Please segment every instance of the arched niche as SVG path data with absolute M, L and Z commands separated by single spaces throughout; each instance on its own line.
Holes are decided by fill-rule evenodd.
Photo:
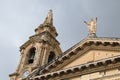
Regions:
M 28 64 L 32 64 L 34 61 L 35 54 L 36 48 L 34 47 L 29 50 L 28 60 Z
M 54 52 L 52 51 L 51 51 L 48 57 L 48 63 L 52 61 L 54 59 L 55 59 L 56 56 Z

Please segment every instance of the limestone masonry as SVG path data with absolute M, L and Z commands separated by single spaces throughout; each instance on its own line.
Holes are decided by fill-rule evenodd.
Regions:
M 10 79 L 11 80 L 120 80 L 120 38 L 113 38 L 97 37 L 96 33 L 97 23 L 97 18 L 95 19 L 91 19 L 91 21 L 87 22 L 85 20 L 85 24 L 87 25 L 89 32 L 88 36 L 78 43 L 73 46 L 69 49 L 64 52 L 61 51 L 59 40 L 58 42 L 56 38 L 58 35 L 58 34 L 53 24 L 53 15 L 52 10 L 50 10 L 44 22 L 38 26 L 39 27 L 35 29 L 35 34 L 29 37 L 29 40 L 24 43 L 20 48 L 20 54 L 21 52 L 20 60 L 19 64 L 15 72 L 9 75 Z

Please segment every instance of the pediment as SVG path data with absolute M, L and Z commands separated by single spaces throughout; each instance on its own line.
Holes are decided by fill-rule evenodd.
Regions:
M 43 69 L 40 70 L 39 73 L 42 74 L 49 72 L 52 72 L 64 69 L 71 67 L 72 67 L 83 64 L 88 63 L 90 62 L 99 60 L 108 58 L 120 55 L 120 39 L 114 38 L 86 38 L 75 45 L 60 55 L 54 60 L 50 63 L 43 66 Z
M 120 52 L 116 51 L 112 51 L 102 50 L 90 50 L 88 51 L 82 55 L 72 61 L 63 67 L 62 69 L 68 68 L 80 65 L 89 63 L 97 61 L 104 59 L 111 58 L 111 57 L 120 56 Z M 79 52 L 78 54 L 80 54 Z
M 120 55 L 120 39 L 112 38 L 88 38 L 86 39 L 85 39 L 80 42 L 74 46 L 72 47 L 63 54 L 66 54 L 62 56 L 60 60 L 63 62 L 63 63 L 59 65 L 60 66 L 56 68 L 58 69 L 55 69 L 52 71 L 57 70 L 63 69 L 75 66 L 82 64 L 83 64 L 96 61 L 99 60 L 112 57 L 119 55 Z

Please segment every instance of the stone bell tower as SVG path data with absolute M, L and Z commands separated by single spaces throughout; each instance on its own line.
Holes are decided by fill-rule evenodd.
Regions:
M 25 79 L 31 72 L 40 67 L 50 62 L 61 53 L 62 53 L 60 46 L 59 47 L 60 43 L 56 40 L 57 35 L 58 35 L 54 26 L 53 25 L 53 15 L 52 10 L 49 10 L 48 14 L 44 22 L 39 26 L 35 30 L 35 35 L 34 35 L 28 38 L 30 39 L 20 47 L 21 57 L 20 62 L 17 69 L 15 73 L 8 75 L 10 76 L 10 80 L 18 80 Z

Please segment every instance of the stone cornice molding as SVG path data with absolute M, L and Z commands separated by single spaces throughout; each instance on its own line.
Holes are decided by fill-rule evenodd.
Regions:
M 29 44 L 37 42 L 40 43 L 46 43 L 51 44 L 53 41 L 55 45 L 56 44 L 60 45 L 60 44 L 48 31 L 44 31 L 46 32 L 43 32 L 39 34 L 34 35 L 30 37 L 29 36 L 29 40 L 23 44 L 20 48 L 21 49 L 25 49 Z M 45 36 L 45 38 L 42 38 L 42 36 Z
M 84 64 L 69 68 L 53 72 L 44 74 L 42 75 L 37 76 L 30 80 L 44 80 L 52 78 L 53 79 L 64 79 L 64 77 L 67 78 L 68 77 L 72 77 L 79 76 L 87 74 L 96 72 L 101 71 L 109 70 L 110 69 L 119 68 L 120 66 L 120 56 L 115 56 L 117 57 L 108 58 L 103 60 L 99 60 L 94 62 Z M 74 74 L 75 75 L 72 74 L 73 72 Z
M 16 76 L 20 75 L 16 72 L 9 75 L 10 76 Z

